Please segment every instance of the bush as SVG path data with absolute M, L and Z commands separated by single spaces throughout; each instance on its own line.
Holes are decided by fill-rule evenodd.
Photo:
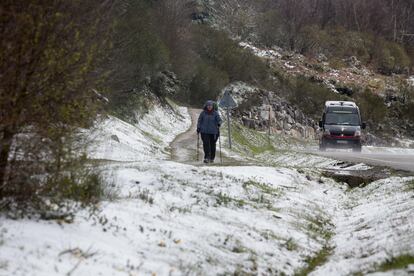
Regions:
M 259 58 L 247 50 L 241 49 L 235 41 L 231 40 L 225 32 L 215 30 L 210 27 L 202 26 L 195 26 L 193 32 L 195 42 L 194 49 L 199 55 L 202 60 L 209 65 L 217 68 L 224 72 L 226 72 L 231 82 L 236 81 L 241 81 L 253 83 L 259 83 L 266 80 L 268 76 L 268 69 L 265 63 Z
M 379 123 L 383 122 L 387 114 L 387 109 L 384 103 L 384 100 L 379 96 L 368 90 L 365 90 L 364 92 L 357 95 L 356 97 L 356 101 L 361 111 L 363 120 L 365 120 L 374 123 Z
M 104 194 L 103 183 L 101 179 L 99 174 L 91 172 L 84 171 L 83 173 L 79 173 L 79 170 L 75 172 L 69 172 L 63 173 L 57 177 L 49 178 L 45 186 L 42 190 L 42 192 L 45 196 L 60 200 L 69 199 L 77 201 L 85 204 L 94 203 L 98 203 L 102 198 Z
M 324 106 L 326 101 L 333 100 L 346 100 L 350 98 L 334 93 L 325 87 L 320 84 L 311 81 L 304 77 L 298 77 L 291 81 L 288 88 L 289 92 L 289 97 L 290 102 L 296 105 L 306 114 L 314 119 L 319 119 L 323 111 Z
M 1 35 L 0 50 L 2 57 L 0 61 L 0 142 L 0 199 L 5 195 L 19 197 L 26 192 L 30 194 L 31 187 L 36 193 L 36 186 L 33 179 L 37 174 L 50 173 L 60 168 L 60 161 L 66 150 L 61 145 L 80 128 L 91 127 L 101 109 L 101 104 L 93 90 L 100 90 L 108 72 L 102 65 L 108 58 L 111 46 L 114 7 L 111 2 L 93 1 L 82 2 L 78 1 L 55 1 L 47 3 L 43 1 L 3 1 L 0 10 L 1 26 L 0 31 Z M 44 171 L 46 166 L 52 171 Z
M 379 71 L 385 74 L 399 73 L 403 73 L 405 69 L 409 67 L 411 62 L 409 57 L 404 48 L 400 45 L 396 43 L 390 42 L 382 41 L 375 47 L 377 47 L 374 53 L 374 61 Z
M 316 25 L 311 25 L 309 26 L 305 26 L 301 31 L 298 38 L 296 43 L 297 51 L 303 54 L 316 54 L 322 51 L 322 49 L 327 47 L 327 42 L 331 39 L 326 31 L 322 30 Z M 326 51 L 328 49 L 325 49 L 325 53 Z
M 278 45 L 281 39 L 281 18 L 279 13 L 275 10 L 271 10 L 266 12 L 257 18 L 257 25 L 261 27 L 257 31 L 258 35 L 258 39 L 260 43 L 267 47 L 270 47 L 274 45 Z
M 403 117 L 404 118 L 409 121 L 412 122 L 414 122 L 414 102 L 410 102 L 404 106 Z
M 219 94 L 221 90 L 228 82 L 228 78 L 226 73 L 221 71 L 218 69 L 204 63 L 201 63 L 197 66 L 195 74 L 191 81 L 189 85 L 189 96 L 187 100 L 191 103 L 197 104 L 201 104 L 208 100 L 212 99 L 216 99 Z

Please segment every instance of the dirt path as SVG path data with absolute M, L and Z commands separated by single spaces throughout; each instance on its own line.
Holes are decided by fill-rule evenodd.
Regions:
M 197 136 L 196 129 L 198 116 L 202 109 L 195 109 L 189 108 L 188 111 L 191 117 L 192 123 L 191 127 L 185 132 L 177 136 L 171 144 L 171 158 L 175 161 L 184 163 L 188 163 L 197 162 Z M 199 153 L 200 161 L 202 157 L 201 140 L 200 140 L 200 151 Z
M 197 165 L 202 164 L 203 155 L 202 142 L 200 137 L 199 146 L 198 161 L 197 158 L 197 136 L 196 129 L 198 117 L 202 110 L 198 109 L 189 108 L 188 111 L 191 117 L 192 123 L 191 127 L 185 132 L 177 136 L 171 144 L 171 159 L 178 162 L 183 163 Z M 215 164 L 209 164 L 212 165 L 228 166 L 233 165 L 241 165 L 240 161 L 237 161 L 229 157 L 222 153 L 222 157 L 223 163 L 220 162 L 220 147 L 218 142 L 217 145 L 217 150 Z

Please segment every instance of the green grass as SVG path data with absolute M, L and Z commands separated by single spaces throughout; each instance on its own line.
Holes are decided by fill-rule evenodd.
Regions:
M 303 146 L 312 144 L 312 142 L 273 133 L 269 137 L 268 133 L 248 128 L 233 120 L 231 123 L 231 133 L 233 145 L 232 150 L 236 153 L 247 158 L 248 159 L 255 162 L 259 165 L 274 166 L 278 167 L 284 165 L 275 160 L 279 156 L 292 155 L 292 149 L 296 146 Z M 227 135 L 227 123 L 223 123 L 222 135 Z
M 247 190 L 250 187 L 254 187 L 258 189 L 264 193 L 274 196 L 279 197 L 281 194 L 281 190 L 277 188 L 275 188 L 265 183 L 262 183 L 257 181 L 253 179 L 249 179 L 249 180 L 244 182 L 242 186 L 243 186 L 243 188 Z
M 409 191 L 414 191 L 414 180 L 412 180 L 408 182 L 407 185 Z
M 320 251 L 318 251 L 316 255 L 307 258 L 305 261 L 307 265 L 303 268 L 295 273 L 296 276 L 303 276 L 307 275 L 313 271 L 315 270 L 315 268 L 325 263 L 330 255 L 332 254 L 333 248 L 328 246 L 324 246 Z
M 232 130 L 231 135 L 234 142 L 236 148 L 241 148 L 241 150 L 246 150 L 250 153 L 254 155 L 260 154 L 269 151 L 276 151 L 275 147 L 272 144 L 267 134 L 263 133 L 244 127 L 237 123 L 233 122 L 231 125 Z
M 228 195 L 224 193 L 220 192 L 221 193 L 216 194 L 216 203 L 218 206 L 225 205 L 223 206 L 227 206 L 231 203 L 235 203 L 234 204 L 239 207 L 242 207 L 247 203 L 243 200 L 233 198 Z
M 324 218 L 321 216 L 317 216 L 315 217 L 308 217 L 306 218 L 308 222 L 307 229 L 315 239 L 317 238 L 321 238 L 328 242 L 332 237 L 334 233 L 330 230 L 332 226 L 332 224 L 329 220 Z
M 287 250 L 292 251 L 296 251 L 298 248 L 298 246 L 296 242 L 291 238 L 289 239 L 288 239 L 284 245 Z
M 307 257 L 305 260 L 306 266 L 305 266 L 294 274 L 298 276 L 307 275 L 313 271 L 314 271 L 316 267 L 323 265 L 328 259 L 333 252 L 334 248 L 330 244 L 333 234 L 331 230 L 332 226 L 333 226 L 329 219 L 326 219 L 319 215 L 313 217 L 307 217 L 306 219 L 308 222 L 307 226 L 307 230 L 312 238 L 317 239 L 323 238 L 324 242 L 324 245 L 315 255 Z
M 403 269 L 407 267 L 409 265 L 414 264 L 414 255 L 399 255 L 401 256 L 393 257 L 391 258 L 386 261 L 378 266 L 377 271 L 381 272 L 385 272 L 398 269 Z
M 162 140 L 154 135 L 148 132 L 144 131 L 142 131 L 143 135 L 150 139 L 151 140 L 152 140 L 158 144 L 162 144 Z
M 231 124 L 231 136 L 235 150 L 250 155 L 257 155 L 268 151 L 272 152 L 277 151 L 273 144 L 267 133 L 261 132 L 251 129 L 245 127 L 238 122 L 232 121 Z M 222 131 L 223 134 L 227 134 L 227 123 L 222 124 L 224 127 Z

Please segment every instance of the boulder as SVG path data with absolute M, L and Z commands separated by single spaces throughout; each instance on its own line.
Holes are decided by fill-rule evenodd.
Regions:
M 354 56 L 350 56 L 350 57 L 344 60 L 347 64 L 348 66 L 356 68 L 361 68 L 362 64 L 358 59 L 358 58 Z
M 289 131 L 292 129 L 292 125 L 286 122 L 285 122 L 283 126 L 284 130 Z
M 120 143 L 120 141 L 117 135 L 111 135 L 111 137 L 110 138 L 118 143 Z
M 290 116 L 288 114 L 287 118 L 287 122 L 292 125 L 295 124 L 295 120 Z

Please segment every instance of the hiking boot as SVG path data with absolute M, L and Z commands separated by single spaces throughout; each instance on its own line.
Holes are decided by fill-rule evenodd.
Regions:
M 214 163 L 214 160 L 209 160 L 210 163 Z
M 204 159 L 204 163 L 209 163 L 209 160 L 208 159 Z

